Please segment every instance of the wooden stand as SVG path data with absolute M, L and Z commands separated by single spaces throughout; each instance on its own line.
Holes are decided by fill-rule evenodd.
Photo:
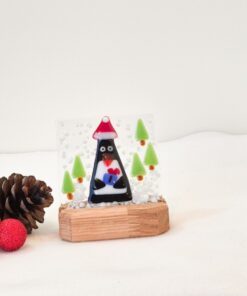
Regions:
M 61 206 L 59 212 L 59 229 L 60 237 L 64 240 L 76 242 L 100 240 L 138 237 L 158 235 L 165 232 L 169 229 L 169 221 L 168 206 L 163 200 L 162 202 L 141 204 L 122 205 L 98 208 L 92 208 L 72 209 L 64 205 Z

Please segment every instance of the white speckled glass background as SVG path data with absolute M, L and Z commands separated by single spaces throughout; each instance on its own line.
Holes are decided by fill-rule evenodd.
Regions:
M 92 173 L 96 151 L 97 141 L 92 138 L 93 133 L 103 118 L 104 114 L 102 114 L 102 118 L 88 118 L 73 120 L 58 121 L 58 149 L 59 171 L 59 181 L 60 187 L 62 187 L 63 175 L 65 170 L 68 170 L 71 174 L 74 158 L 77 154 L 80 156 L 86 171 L 86 177 L 81 186 L 83 187 L 85 195 L 88 196 L 89 189 L 89 185 Z M 144 178 L 144 181 L 136 181 L 135 178 L 131 177 L 131 168 L 133 153 L 138 152 L 142 160 L 144 159 L 144 155 L 146 150 L 147 144 L 143 147 L 135 138 L 135 133 L 137 121 L 140 117 L 144 122 L 145 126 L 149 134 L 149 139 L 147 142 L 155 143 L 154 120 L 152 115 L 148 114 L 143 115 L 129 116 L 110 116 L 110 120 L 119 137 L 115 139 L 115 143 L 124 166 L 127 175 L 129 179 L 133 195 L 137 198 L 136 202 L 142 202 L 142 197 L 148 193 L 152 195 L 158 194 L 159 180 L 159 165 L 154 172 L 149 171 L 147 166 L 145 166 L 147 174 Z M 61 192 L 61 203 L 67 202 L 66 195 Z M 136 195 L 138 191 L 138 197 Z

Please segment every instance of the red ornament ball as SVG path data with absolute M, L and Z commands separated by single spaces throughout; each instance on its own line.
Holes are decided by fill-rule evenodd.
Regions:
M 17 250 L 22 247 L 26 240 L 27 234 L 26 228 L 25 227 L 19 220 L 15 219 L 4 219 L 0 224 L 0 248 L 1 248 L 6 251 L 13 251 Z

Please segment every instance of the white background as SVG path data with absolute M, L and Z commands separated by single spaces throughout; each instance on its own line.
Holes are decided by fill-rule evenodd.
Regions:
M 69 1 L 39 0 L 0 0 L 0 152 L 8 152 L 56 149 L 56 120 L 90 116 L 153 113 L 157 121 L 157 134 L 159 141 L 168 140 L 200 131 L 222 131 L 232 133 L 247 133 L 247 1 L 191 0 L 130 1 L 126 0 Z M 45 181 L 53 188 L 54 205 L 46 210 L 45 223 L 30 235 L 23 249 L 10 254 L 0 251 L 0 283 L 1 295 L 14 296 L 122 295 L 187 296 L 245 296 L 247 288 L 247 215 L 246 185 L 247 165 L 247 135 L 235 136 L 209 132 L 193 135 L 178 140 L 157 144 L 157 150 L 160 161 L 162 191 L 169 205 L 171 228 L 166 234 L 156 237 L 72 244 L 59 240 L 57 220 L 60 188 L 57 173 L 57 153 L 53 151 L 9 154 L 0 154 L 0 167 L 2 174 L 7 176 L 14 171 L 27 175 L 32 174 Z
M 138 113 L 153 113 L 157 121 L 158 140 L 167 140 L 199 131 L 211 130 L 235 133 L 247 133 L 247 92 L 246 88 L 247 66 L 247 1 L 195 1 L 189 0 L 161 1 L 107 1 L 53 1 L 1 0 L 0 5 L 0 117 L 1 137 L 0 152 L 28 151 L 38 149 L 56 149 L 56 119 L 81 118 L 91 115 Z

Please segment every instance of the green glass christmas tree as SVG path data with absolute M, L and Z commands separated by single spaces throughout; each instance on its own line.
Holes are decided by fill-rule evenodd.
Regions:
M 145 165 L 149 166 L 149 167 L 150 170 L 154 170 L 155 166 L 158 165 L 158 160 L 157 155 L 152 144 L 150 143 L 149 143 L 145 154 L 144 161 Z
M 73 193 L 75 190 L 73 182 L 70 175 L 68 171 L 65 171 L 64 176 L 62 188 L 62 192 L 65 194 L 67 194 L 67 198 L 70 200 L 74 199 L 73 198 Z
M 77 155 L 75 158 L 72 171 L 72 176 L 75 178 L 77 178 L 78 182 L 81 183 L 83 182 L 83 179 L 86 175 L 84 167 L 81 160 L 79 156 Z
M 140 119 L 137 121 L 136 134 L 135 136 L 137 141 L 140 141 L 140 143 L 143 147 L 145 145 L 146 141 L 147 139 L 148 141 L 149 136 L 142 119 Z
M 133 156 L 132 166 L 131 173 L 133 177 L 137 177 L 138 180 L 141 181 L 143 180 L 144 175 L 146 175 L 146 171 L 138 154 L 136 152 Z

